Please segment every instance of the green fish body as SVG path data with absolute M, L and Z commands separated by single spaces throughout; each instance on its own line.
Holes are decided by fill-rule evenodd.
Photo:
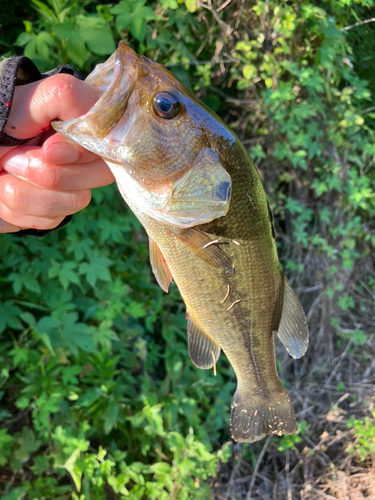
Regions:
M 189 356 L 196 366 L 202 369 L 214 368 L 221 351 L 225 353 L 237 376 L 237 389 L 232 403 L 231 430 L 233 439 L 239 442 L 253 442 L 269 434 L 292 434 L 296 427 L 295 415 L 289 395 L 277 375 L 274 344 L 274 331 L 294 358 L 304 355 L 308 342 L 308 331 L 302 307 L 282 271 L 278 260 L 272 216 L 258 172 L 238 138 L 216 115 L 205 106 L 166 69 L 144 57 L 134 53 L 123 41 L 117 51 L 105 64 L 99 65 L 86 80 L 106 91 L 96 105 L 84 117 L 53 125 L 57 131 L 103 157 L 114 174 L 123 197 L 143 225 L 149 237 L 151 265 L 158 282 L 166 292 L 173 277 L 187 307 Z

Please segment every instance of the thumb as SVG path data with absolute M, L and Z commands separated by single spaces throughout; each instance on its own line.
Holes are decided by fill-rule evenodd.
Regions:
M 86 113 L 101 96 L 102 91 L 68 74 L 59 74 L 34 83 L 16 87 L 12 105 L 5 131 L 8 135 L 21 139 L 31 138 L 49 129 L 51 121 L 55 119 L 65 120 L 78 117 Z

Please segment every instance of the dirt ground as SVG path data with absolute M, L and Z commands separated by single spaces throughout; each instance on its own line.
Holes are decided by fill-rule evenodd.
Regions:
M 342 282 L 346 291 L 350 290 L 356 302 L 356 314 L 342 315 L 340 324 L 346 323 L 346 328 L 339 329 L 331 327 L 331 317 L 338 312 L 334 300 L 328 298 L 319 282 L 319 273 L 315 272 L 315 279 L 303 289 L 297 289 L 305 310 L 310 330 L 310 345 L 305 357 L 300 360 L 292 360 L 286 353 L 282 346 L 276 345 L 279 373 L 293 399 L 298 422 L 306 421 L 306 429 L 300 433 L 301 441 L 285 451 L 280 451 L 280 438 L 271 436 L 253 445 L 234 445 L 232 460 L 222 465 L 218 476 L 212 486 L 212 496 L 214 500 L 352 500 L 375 499 L 375 420 L 371 413 L 375 408 L 375 317 L 374 297 L 371 290 L 363 284 L 363 276 L 374 273 L 372 256 L 362 262 L 360 269 L 355 269 L 350 275 L 342 276 Z M 346 425 L 351 417 L 363 420 L 367 417 L 370 430 L 364 437 L 367 444 L 367 452 L 365 458 L 359 456 L 360 436 Z M 367 334 L 362 344 L 355 339 L 358 329 Z

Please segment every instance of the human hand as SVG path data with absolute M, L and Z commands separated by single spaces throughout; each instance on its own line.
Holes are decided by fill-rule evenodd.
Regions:
M 65 120 L 83 115 L 94 105 L 101 95 L 101 91 L 67 74 L 59 74 L 37 82 L 16 87 L 10 115 L 5 130 L 8 135 L 21 139 L 37 136 L 25 145 L 13 147 L 0 147 L 0 233 L 16 232 L 22 229 L 31 228 L 44 230 L 56 228 L 65 217 L 86 207 L 91 199 L 91 188 L 107 185 L 114 181 L 114 177 L 103 160 L 92 153 L 74 144 L 62 136 L 50 130 L 50 123 L 55 119 Z

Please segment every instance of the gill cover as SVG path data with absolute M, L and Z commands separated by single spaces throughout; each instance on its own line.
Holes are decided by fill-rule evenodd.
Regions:
M 231 178 L 220 162 L 217 154 L 211 148 L 203 148 L 196 160 L 184 176 L 161 193 L 148 190 L 130 176 L 124 166 L 107 162 L 115 177 L 121 193 L 125 200 L 131 200 L 141 212 L 160 222 L 174 226 L 185 228 L 207 223 L 218 217 L 226 215 L 229 208 L 231 193 Z

